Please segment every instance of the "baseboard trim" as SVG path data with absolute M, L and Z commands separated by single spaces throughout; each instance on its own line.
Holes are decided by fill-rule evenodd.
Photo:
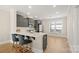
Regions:
M 10 40 L 6 41 L 0 42 L 0 44 L 3 44 L 10 43 Z
M 32 52 L 37 53 L 42 53 L 44 52 L 38 49 L 32 48 Z
M 74 53 L 79 53 L 79 46 L 77 45 L 73 45 L 72 48 L 74 49 L 73 52 Z
M 68 44 L 70 48 L 70 50 L 73 54 L 73 49 L 71 44 L 70 43 L 68 39 L 67 40 Z

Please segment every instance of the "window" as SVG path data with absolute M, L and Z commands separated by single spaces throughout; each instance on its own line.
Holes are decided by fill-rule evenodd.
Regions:
M 50 25 L 50 32 L 60 32 L 58 33 L 62 32 L 63 26 L 63 25 L 62 21 L 53 21 Z

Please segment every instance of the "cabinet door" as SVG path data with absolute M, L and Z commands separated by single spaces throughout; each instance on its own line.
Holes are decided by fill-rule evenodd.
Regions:
M 47 47 L 47 35 L 44 35 L 43 38 L 43 52 Z
M 29 22 L 27 18 L 24 18 L 23 23 L 25 24 L 22 26 L 27 27 L 29 26 Z
M 21 15 L 17 15 L 17 27 L 23 27 L 23 17 Z
M 39 32 L 39 27 L 38 20 L 34 20 L 35 24 L 34 22 L 34 27 L 36 32 Z
M 34 24 L 34 20 L 30 18 L 29 19 L 29 24 Z
M 29 19 L 29 25 L 33 25 L 31 27 L 35 28 L 34 27 L 34 20 L 30 18 Z
M 20 21 L 19 18 L 20 20 L 20 15 L 17 14 L 16 16 L 17 18 L 17 27 L 21 26 L 20 25 Z
M 24 16 L 18 15 L 17 16 L 17 27 L 28 27 L 29 26 L 28 22 L 29 23 L 28 19 L 23 17 Z

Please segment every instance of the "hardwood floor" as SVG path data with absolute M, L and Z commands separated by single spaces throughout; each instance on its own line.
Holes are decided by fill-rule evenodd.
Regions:
M 67 53 L 71 52 L 70 49 L 69 45 L 68 44 L 67 39 L 58 37 L 48 37 L 48 46 L 44 53 Z M 16 52 L 15 48 L 13 48 L 11 43 L 8 43 L 0 45 L 0 52 L 3 53 L 16 53 Z
M 15 53 L 15 49 L 13 48 L 11 43 L 7 43 L 5 44 L 1 44 L 0 47 L 0 53 Z
M 71 52 L 70 49 L 69 45 L 66 38 L 56 37 L 48 37 L 48 46 L 45 52 L 46 53 L 67 53 Z

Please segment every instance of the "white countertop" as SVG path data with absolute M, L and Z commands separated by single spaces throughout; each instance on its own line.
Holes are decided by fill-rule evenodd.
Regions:
M 20 34 L 28 36 L 36 37 L 45 35 L 47 33 L 37 32 L 31 32 L 33 33 L 29 32 L 17 32 L 15 33 Z

